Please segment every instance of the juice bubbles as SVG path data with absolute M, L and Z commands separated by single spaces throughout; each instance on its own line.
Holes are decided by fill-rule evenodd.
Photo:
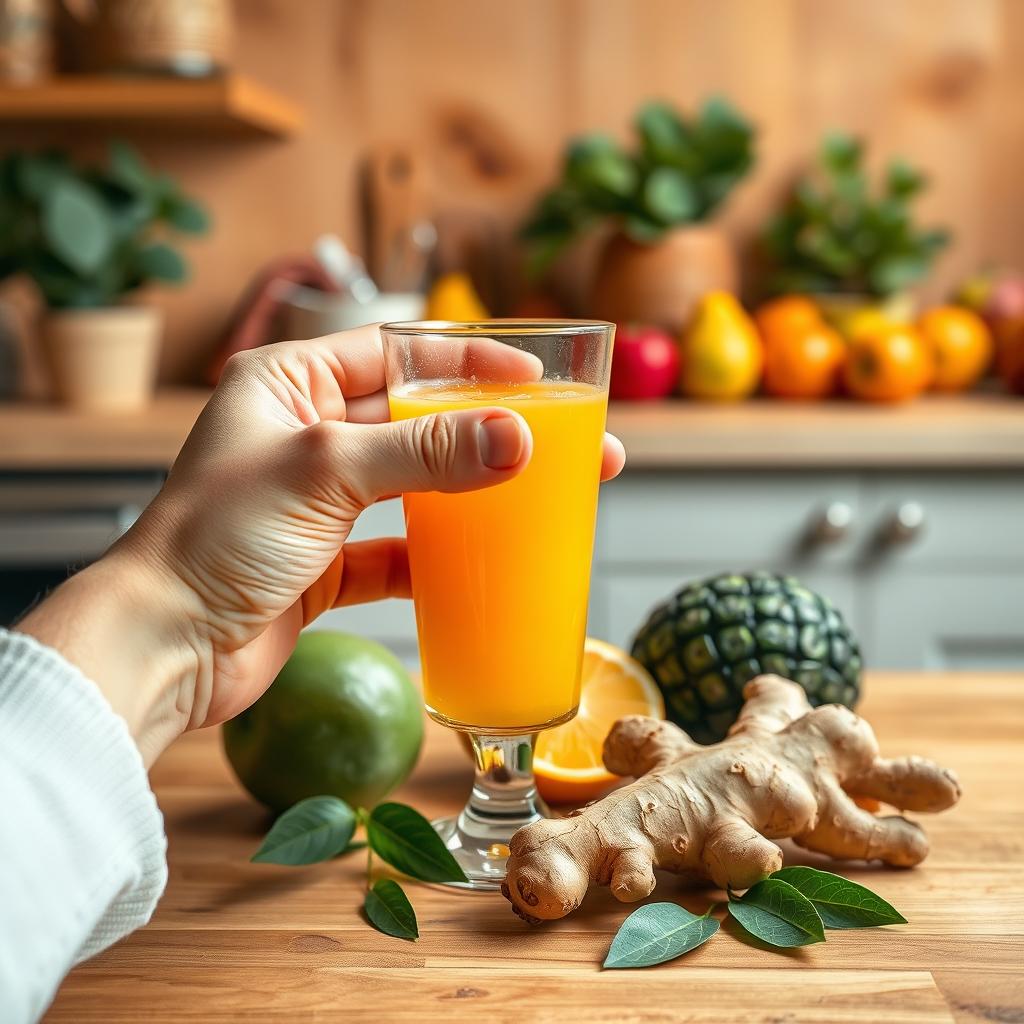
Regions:
M 476 406 L 497 405 L 517 411 L 528 422 L 534 439 L 531 463 L 513 480 L 484 490 L 455 494 L 429 493 L 404 495 L 410 564 L 427 710 L 452 724 L 475 727 L 476 731 L 530 732 L 573 711 L 578 703 L 606 406 L 605 391 L 587 384 L 545 381 L 523 384 L 420 382 L 390 394 L 391 418 L 398 419 Z

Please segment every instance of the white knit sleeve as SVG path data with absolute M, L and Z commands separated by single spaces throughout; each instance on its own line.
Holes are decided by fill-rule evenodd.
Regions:
M 53 650 L 25 635 L 0 629 L 0 1020 L 14 1024 L 35 1021 L 50 1003 L 63 977 L 76 962 L 95 954 L 148 921 L 167 882 L 166 845 L 162 820 L 138 751 L 123 720 L 114 713 L 96 686 Z

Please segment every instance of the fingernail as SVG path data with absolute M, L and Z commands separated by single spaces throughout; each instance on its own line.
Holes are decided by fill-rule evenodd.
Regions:
M 510 468 L 516 465 L 522 456 L 523 442 L 522 433 L 518 419 L 512 416 L 494 416 L 483 421 L 477 426 L 480 456 L 482 463 L 489 468 L 498 470 Z

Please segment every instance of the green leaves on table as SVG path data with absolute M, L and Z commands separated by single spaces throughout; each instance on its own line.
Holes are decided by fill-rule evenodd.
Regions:
M 411 877 L 428 882 L 467 881 L 465 874 L 427 819 L 407 805 L 392 802 L 379 805 L 369 812 L 361 808 L 356 812 L 338 797 L 325 795 L 308 798 L 296 804 L 277 819 L 251 861 L 294 866 L 317 863 L 367 846 L 384 861 Z M 383 878 L 370 885 L 370 857 L 366 867 L 368 889 L 363 910 L 369 922 L 382 933 L 415 941 L 419 933 L 414 909 L 399 882 Z M 366 842 L 353 842 L 352 838 L 358 823 L 366 828 Z
M 886 901 L 865 887 L 835 874 L 804 866 L 784 867 L 751 888 L 740 898 L 730 895 L 729 912 L 745 931 L 767 943 L 787 948 L 825 941 L 824 929 L 852 929 L 906 923 L 906 919 Z
M 728 912 L 745 933 L 770 945 L 785 949 L 825 942 L 825 929 L 852 929 L 907 922 L 890 904 L 863 886 L 834 874 L 803 866 L 783 868 L 757 883 L 740 896 L 729 892 Z M 615 935 L 603 966 L 607 968 L 638 968 L 656 965 L 676 958 L 706 942 L 719 931 L 719 921 L 711 917 L 714 906 L 699 917 L 673 903 L 655 903 L 640 908 L 628 916 Z
M 677 958 L 707 941 L 719 930 L 720 922 L 710 916 L 712 907 L 702 916 L 698 916 L 673 903 L 656 903 L 643 906 L 629 915 L 618 930 L 603 964 L 605 968 L 635 968 L 651 966 Z
M 419 936 L 415 912 L 403 889 L 396 881 L 389 879 L 377 880 L 367 893 L 364 904 L 364 909 L 367 917 L 373 926 L 383 933 L 396 937 L 415 941 Z
M 729 913 L 751 935 L 771 945 L 788 948 L 825 941 L 823 922 L 811 901 L 792 885 L 773 876 L 756 883 L 740 899 L 730 896 Z
M 907 923 L 905 918 L 886 901 L 865 887 L 835 874 L 803 866 L 781 868 L 771 876 L 796 888 L 813 904 L 825 927 L 831 929 L 848 929 Z
M 367 837 L 371 849 L 387 863 L 413 878 L 429 882 L 467 882 L 466 876 L 429 821 L 412 808 L 403 804 L 391 802 L 377 805 L 366 818 Z
M 275 822 L 259 849 L 250 860 L 254 862 L 271 863 L 290 866 L 307 865 L 330 859 L 345 850 L 351 841 L 357 822 L 356 815 L 346 802 L 334 796 L 314 796 L 301 801 L 282 814 Z

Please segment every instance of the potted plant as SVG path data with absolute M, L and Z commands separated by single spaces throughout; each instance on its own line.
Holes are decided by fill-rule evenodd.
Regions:
M 769 266 L 769 290 L 773 293 L 813 293 L 828 318 L 840 329 L 849 330 L 855 318 L 867 312 L 880 313 L 889 319 L 908 320 L 914 313 L 908 289 L 928 274 L 935 258 L 950 239 L 943 229 L 920 229 L 913 224 L 909 204 L 927 185 L 923 174 L 899 159 L 890 162 L 880 186 L 873 191 L 863 165 L 863 145 L 859 140 L 840 133 L 825 137 L 819 152 L 819 172 L 799 180 L 785 206 L 769 225 L 762 238 Z
M 13 153 L 0 162 L 0 279 L 21 272 L 35 281 L 47 308 L 41 333 L 57 396 L 77 407 L 98 410 L 136 409 L 145 405 L 153 390 L 162 323 L 161 310 L 144 304 L 130 304 L 124 300 L 151 281 L 182 282 L 188 274 L 183 257 L 165 240 L 170 231 L 201 235 L 209 226 L 204 208 L 183 194 L 169 177 L 151 172 L 129 146 L 114 142 L 106 168 L 77 167 L 61 152 Z
M 572 240 L 597 226 L 610 224 L 613 229 L 600 254 L 590 297 L 590 314 L 617 322 L 642 321 L 677 331 L 686 323 L 698 299 L 711 290 L 735 291 L 738 275 L 735 253 L 727 237 L 708 220 L 753 165 L 753 128 L 721 98 L 708 100 L 697 117 L 688 120 L 664 102 L 644 106 L 634 122 L 638 145 L 630 152 L 605 136 L 592 135 L 571 142 L 565 158 L 562 180 L 541 198 L 522 233 L 528 245 L 529 267 L 534 273 L 544 270 Z

